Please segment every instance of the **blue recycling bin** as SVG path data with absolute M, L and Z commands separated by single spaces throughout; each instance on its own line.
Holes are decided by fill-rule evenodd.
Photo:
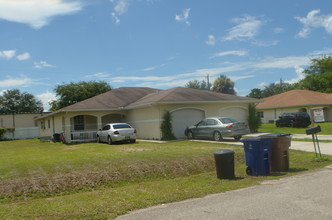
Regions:
M 241 141 L 244 145 L 245 156 L 246 162 L 247 167 L 246 172 L 248 175 L 257 176 L 263 176 L 270 175 L 270 159 L 272 140 L 271 138 L 257 137 L 253 138 L 243 139 Z

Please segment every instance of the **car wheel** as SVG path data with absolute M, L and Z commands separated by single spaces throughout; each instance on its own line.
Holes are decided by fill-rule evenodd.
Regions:
M 130 139 L 130 143 L 135 143 L 136 141 L 136 139 L 132 139 L 131 141 Z
M 217 131 L 213 133 L 213 139 L 216 141 L 221 141 L 223 139 L 220 133 L 220 132 Z
M 108 136 L 108 142 L 106 142 L 110 145 L 112 145 L 112 140 L 110 136 Z
M 252 176 L 252 171 L 251 167 L 248 166 L 246 169 L 246 174 Z
M 192 131 L 188 131 L 187 136 L 188 139 L 193 139 L 194 137 Z
M 234 139 L 237 141 L 239 141 L 242 137 L 240 134 L 239 136 L 235 136 Z

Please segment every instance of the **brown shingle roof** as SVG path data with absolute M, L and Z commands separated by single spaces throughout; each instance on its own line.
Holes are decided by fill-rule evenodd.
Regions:
M 205 102 L 259 102 L 259 100 L 245 97 L 238 96 L 207 91 L 188 88 L 177 87 L 175 88 L 164 90 L 142 87 L 121 87 L 77 103 L 63 108 L 59 111 L 91 110 L 105 110 L 123 108 L 133 108 L 138 106 L 150 104 L 155 103 L 172 103 Z
M 193 102 L 231 102 L 229 101 L 236 102 L 246 101 L 249 102 L 256 102 L 259 100 L 255 99 L 226 94 L 213 92 L 209 91 L 195 89 L 189 88 L 177 87 L 171 89 L 165 90 L 161 90 L 156 93 L 152 93 L 133 103 L 128 106 L 130 107 L 137 106 L 152 103 L 177 103 L 182 102 L 180 103 Z
M 273 96 L 265 98 L 264 97 L 264 102 L 259 103 L 255 108 L 259 109 L 278 108 L 283 107 L 300 106 L 317 105 L 332 105 L 332 94 L 323 93 L 307 90 L 293 90 Z

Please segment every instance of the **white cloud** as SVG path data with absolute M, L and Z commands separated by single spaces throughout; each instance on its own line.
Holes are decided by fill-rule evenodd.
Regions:
M 273 32 L 276 34 L 278 34 L 284 32 L 284 29 L 279 27 L 275 28 L 273 28 Z
M 206 44 L 210 46 L 214 46 L 216 43 L 216 39 L 214 35 L 208 35 L 208 40 L 204 42 L 206 43 Z
M 14 56 L 15 58 L 16 52 L 15 50 L 3 50 L 5 51 L 0 51 L 0 58 L 3 58 L 8 60 L 13 58 Z
M 189 16 L 190 10 L 192 9 L 188 8 L 186 9 L 184 9 L 181 14 L 177 14 L 176 13 L 175 20 L 179 22 L 183 22 L 188 25 L 190 25 Z
M 5 78 L 7 79 L 0 80 L 0 88 L 4 88 L 15 87 L 21 86 L 25 87 L 34 84 L 36 84 L 36 82 L 30 78 L 29 78 L 24 75 L 19 76 L 21 77 L 16 78 L 10 77 Z
M 253 16 L 246 15 L 246 16 L 235 18 L 231 21 L 236 24 L 238 24 L 237 25 L 228 30 L 228 35 L 223 38 L 225 40 L 244 40 L 253 39 L 259 32 L 261 27 L 264 23 L 264 21 L 260 20 L 257 18 Z
M 223 56 L 232 55 L 240 56 L 244 56 L 248 54 L 248 52 L 244 50 L 233 50 L 229 51 L 225 51 L 214 54 L 211 58 L 219 57 Z
M 41 61 L 37 62 L 34 62 L 34 68 L 39 69 L 46 68 L 46 67 L 50 68 L 51 67 L 56 67 L 53 65 L 49 64 L 45 61 Z
M 115 4 L 114 9 L 113 13 L 112 11 L 112 16 L 116 24 L 120 24 L 120 16 L 128 11 L 128 9 L 129 5 L 128 0 L 111 0 L 109 1 Z
M 303 24 L 303 28 L 301 30 L 296 36 L 301 38 L 305 38 L 309 37 L 310 34 L 313 29 L 320 28 L 324 28 L 326 32 L 327 32 L 332 35 L 332 15 L 318 15 L 320 12 L 320 10 L 313 10 L 308 13 L 306 17 L 296 17 L 294 18 Z
M 152 66 L 154 67 L 148 67 L 143 69 L 143 71 L 151 71 L 156 69 L 156 66 Z
M 292 56 L 288 56 L 290 57 L 275 58 L 273 57 L 265 58 L 259 61 L 257 61 L 251 64 L 252 67 L 260 69 L 269 69 L 276 68 L 280 69 L 293 68 L 296 66 L 299 66 L 306 65 L 310 62 L 310 58 L 305 56 L 298 56 L 300 57 Z
M 35 29 L 39 29 L 48 24 L 53 17 L 63 15 L 71 14 L 80 11 L 82 7 L 82 3 L 79 1 L 52 0 L 0 0 L 0 18 L 8 21 L 22 23 L 27 24 Z
M 285 80 L 285 82 L 291 84 L 296 83 L 305 78 L 305 73 L 303 72 L 304 70 L 303 68 L 299 66 L 295 66 L 294 68 L 297 75 L 297 77 L 289 80 Z
M 96 78 L 103 79 L 108 78 L 112 75 L 104 72 L 98 72 L 100 73 L 96 73 L 89 75 L 88 75 L 85 77 L 92 78 Z
M 50 107 L 49 102 L 53 100 L 56 100 L 56 96 L 55 94 L 48 91 L 46 91 L 46 92 L 35 96 L 40 99 L 43 105 L 44 111 L 49 111 Z
M 21 54 L 15 57 L 17 58 L 17 59 L 21 61 L 29 59 L 31 57 L 29 53 L 26 52 L 26 53 Z

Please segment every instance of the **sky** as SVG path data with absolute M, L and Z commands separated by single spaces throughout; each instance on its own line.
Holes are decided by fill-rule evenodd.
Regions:
M 32 94 L 43 102 L 45 111 L 49 109 L 48 101 L 56 99 L 55 89 L 57 85 L 83 81 L 107 81 L 113 88 L 126 87 L 148 87 L 160 89 L 183 87 L 191 80 L 208 80 L 212 82 L 221 75 L 225 75 L 235 82 L 235 89 L 238 96 L 247 96 L 253 88 L 260 88 L 282 80 L 289 83 L 297 82 L 305 76 L 301 72 L 310 64 L 310 60 L 319 56 L 332 54 L 332 0 L 281 0 L 277 1 L 255 0 L 234 0 L 230 1 L 218 0 L 0 0 L 0 95 L 7 90 L 15 89 Z

